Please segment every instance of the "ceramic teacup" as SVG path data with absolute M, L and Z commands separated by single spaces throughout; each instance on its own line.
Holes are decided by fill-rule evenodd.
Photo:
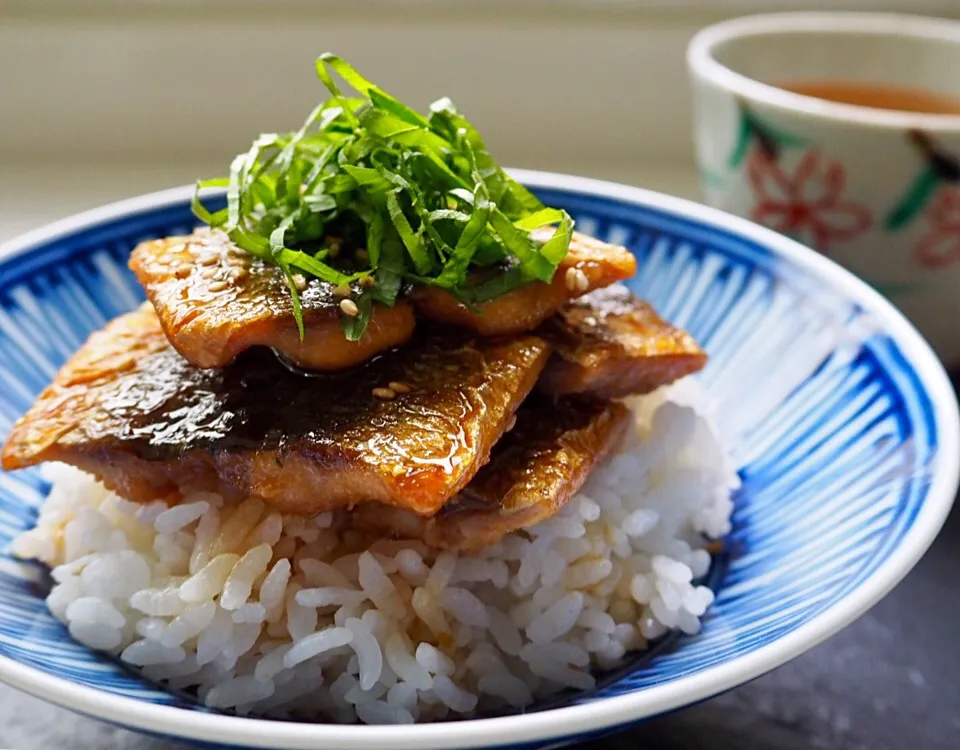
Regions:
M 695 99 L 695 137 L 705 199 L 709 204 L 778 230 L 833 258 L 887 295 L 913 321 L 948 365 L 960 366 L 960 114 L 932 114 L 874 108 L 801 95 L 781 87 L 795 81 L 863 83 L 922 90 L 960 102 L 960 22 L 890 14 L 826 13 L 787 13 L 747 17 L 706 28 L 693 39 L 687 52 Z

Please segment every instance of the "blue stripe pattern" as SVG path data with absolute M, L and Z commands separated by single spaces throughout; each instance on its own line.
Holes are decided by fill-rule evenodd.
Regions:
M 546 202 L 569 209 L 582 231 L 629 246 L 639 257 L 639 271 L 631 286 L 670 320 L 689 329 L 712 355 L 701 381 L 716 400 L 720 425 L 735 438 L 736 458 L 743 482 L 722 566 L 713 577 L 718 595 L 698 636 L 679 638 L 607 679 L 597 691 L 573 700 L 586 703 L 639 691 L 734 660 L 793 631 L 861 585 L 896 548 L 915 521 L 929 491 L 929 467 L 938 446 L 933 409 L 923 383 L 892 338 L 871 330 L 869 317 L 857 305 L 824 288 L 823 281 L 750 240 L 709 225 L 612 198 L 552 189 L 538 191 Z M 144 239 L 190 231 L 194 223 L 187 203 L 183 203 L 109 220 L 9 258 L 0 265 L 0 436 L 5 434 L 70 353 L 93 331 L 142 300 L 142 293 L 125 264 L 132 246 Z M 45 573 L 39 566 L 19 563 L 4 553 L 0 555 L 0 654 L 46 673 L 110 693 L 194 711 L 203 709 L 152 688 L 112 661 L 75 644 L 44 607 Z M 33 523 L 48 487 L 36 469 L 0 476 L 0 548 Z

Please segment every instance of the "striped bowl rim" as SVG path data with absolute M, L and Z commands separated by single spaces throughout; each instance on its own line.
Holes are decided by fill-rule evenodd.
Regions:
M 697 673 L 633 693 L 541 712 L 493 718 L 406 726 L 299 724 L 187 711 L 109 694 L 58 678 L 0 656 L 0 681 L 52 703 L 92 717 L 152 733 L 240 747 L 272 747 L 301 750 L 329 747 L 358 750 L 388 747 L 394 750 L 473 748 L 544 742 L 599 732 L 701 701 L 759 676 L 812 648 L 863 614 L 893 588 L 919 560 L 939 532 L 951 508 L 960 478 L 960 412 L 952 385 L 940 361 L 914 327 L 887 300 L 843 268 L 798 243 L 748 221 L 693 202 L 639 188 L 587 178 L 525 170 L 509 170 L 515 178 L 531 187 L 610 199 L 675 216 L 752 241 L 830 286 L 832 290 L 868 309 L 909 360 L 933 404 L 939 444 L 929 489 L 918 516 L 893 552 L 857 589 L 787 635 L 744 655 Z M 184 186 L 117 202 L 63 219 L 0 245 L 0 261 L 100 223 L 181 203 L 193 196 L 193 186 Z

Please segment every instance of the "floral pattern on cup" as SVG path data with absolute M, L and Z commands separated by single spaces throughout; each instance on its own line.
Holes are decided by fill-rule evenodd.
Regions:
M 754 197 L 751 219 L 805 244 L 827 255 L 834 243 L 851 241 L 873 228 L 874 218 L 869 208 L 845 198 L 846 171 L 841 161 L 824 156 L 819 150 L 802 139 L 763 121 L 741 102 L 739 106 L 740 118 L 738 138 L 728 160 L 729 167 L 735 170 L 745 162 L 746 172 Z M 785 165 L 784 152 L 803 149 L 795 168 L 791 170 Z
M 922 168 L 896 205 L 888 213 L 885 220 L 885 228 L 891 232 L 898 232 L 906 226 L 926 208 L 937 195 L 939 190 L 946 185 L 960 185 L 960 160 L 948 153 L 934 141 L 930 135 L 917 130 L 911 130 L 906 133 L 907 140 L 920 153 Z
M 938 270 L 960 263 L 960 159 L 948 153 L 927 134 L 912 129 L 907 134 L 908 141 L 919 151 L 922 159 L 922 167 L 899 201 L 886 216 L 885 225 L 888 232 L 898 233 L 921 216 L 925 221 L 925 232 L 913 249 L 912 258 L 921 267 L 930 270 Z
M 755 149 L 748 158 L 747 172 L 756 200 L 752 213 L 753 220 L 800 241 L 827 255 L 833 244 L 851 240 L 870 230 L 874 222 L 872 214 L 867 207 L 844 198 L 846 175 L 844 165 L 838 160 L 825 157 L 816 149 L 808 149 L 791 172 L 776 159 L 769 156 L 764 149 Z
M 933 270 L 940 269 L 960 263 L 960 188 L 940 189 L 923 214 L 929 228 L 915 247 L 913 255 L 917 263 L 926 268 Z
M 727 21 L 699 32 L 688 49 L 687 61 L 693 84 L 695 145 L 704 198 L 708 205 L 760 223 L 826 255 L 893 300 L 950 366 L 960 368 L 960 333 L 955 323 L 960 310 L 960 115 L 892 110 L 801 96 L 776 82 L 845 79 L 853 69 L 878 82 L 887 80 L 892 59 L 898 61 L 895 79 L 934 92 L 950 93 L 960 51 L 960 26 L 945 21 L 878 14 L 784 13 Z M 863 55 L 864 44 L 876 45 L 877 54 Z

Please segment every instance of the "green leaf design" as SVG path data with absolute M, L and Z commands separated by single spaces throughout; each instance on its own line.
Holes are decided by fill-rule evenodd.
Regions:
M 738 168 L 744 160 L 754 139 L 784 148 L 801 148 L 807 145 L 806 141 L 763 120 L 741 103 L 740 108 L 740 118 L 737 139 L 728 161 L 729 168 L 734 169 Z
M 737 169 L 742 163 L 745 158 L 751 144 L 753 133 L 751 123 L 744 110 L 741 109 L 739 123 L 737 140 L 733 150 L 728 160 L 728 167 L 731 169 Z
M 935 195 L 941 183 L 941 179 L 937 172 L 929 166 L 926 166 L 909 187 L 899 202 L 885 218 L 885 227 L 888 231 L 895 232 L 902 229 L 917 216 Z

